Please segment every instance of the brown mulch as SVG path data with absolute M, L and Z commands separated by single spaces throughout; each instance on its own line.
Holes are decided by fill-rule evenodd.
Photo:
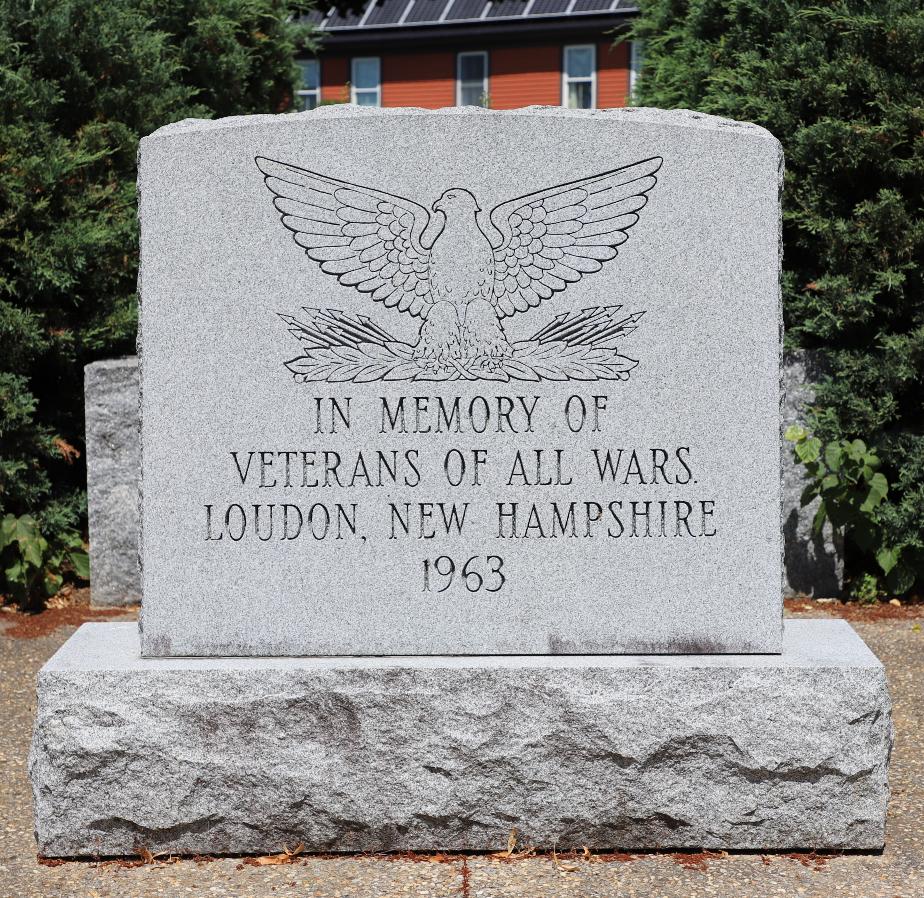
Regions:
M 887 620 L 912 620 L 924 618 L 924 597 L 903 598 L 898 605 L 884 600 L 871 603 L 847 602 L 839 600 L 815 600 L 808 598 L 788 598 L 784 600 L 785 611 L 789 614 L 803 614 L 809 612 L 830 617 L 841 618 L 851 621 L 867 622 Z
M 127 616 L 137 616 L 138 606 L 128 606 L 116 608 L 94 608 L 90 606 L 90 589 L 68 586 L 50 600 L 45 608 L 39 611 L 23 611 L 14 605 L 5 605 L 0 608 L 0 625 L 4 625 L 0 631 L 5 636 L 22 639 L 32 639 L 48 636 L 60 627 L 71 626 L 76 627 L 86 622 L 105 620 Z
M 67 626 L 78 626 L 85 622 L 104 620 L 123 616 L 133 611 L 133 608 L 98 609 L 78 606 L 62 608 L 50 608 L 38 613 L 6 612 L 0 618 L 0 623 L 7 624 L 2 631 L 3 635 L 14 638 L 29 639 L 47 636 L 60 627 Z

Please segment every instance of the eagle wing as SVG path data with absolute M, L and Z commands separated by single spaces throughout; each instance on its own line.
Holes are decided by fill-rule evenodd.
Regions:
M 428 210 L 413 201 L 375 189 L 354 184 L 264 157 L 256 157 L 255 162 L 263 174 L 266 185 L 275 196 L 274 205 L 281 215 L 282 224 L 293 233 L 295 242 L 304 249 L 307 256 L 320 264 L 321 270 L 337 277 L 340 284 L 353 287 L 389 307 L 425 318 L 433 302 L 430 290 L 430 251 L 421 238 L 430 220 Z
M 638 219 L 638 212 L 647 204 L 647 196 L 658 180 L 655 176 L 663 161 L 661 157 L 653 157 L 634 164 L 532 193 L 500 204 L 490 212 L 490 221 L 500 234 L 501 242 L 494 247 L 495 275 L 493 302 L 500 318 L 531 308 L 590 273 L 599 271 L 603 263 L 617 256 L 617 247 L 627 239 L 627 232 Z

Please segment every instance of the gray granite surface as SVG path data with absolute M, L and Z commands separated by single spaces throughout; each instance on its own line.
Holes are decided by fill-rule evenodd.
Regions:
M 119 605 L 136 603 L 140 597 L 138 564 L 138 481 L 140 476 L 139 403 L 136 356 L 88 365 L 87 392 L 88 424 L 88 463 L 91 473 L 88 492 L 92 534 L 93 580 L 93 604 Z M 837 596 L 843 587 L 843 542 L 834 536 L 828 524 L 819 538 L 811 531 L 816 502 L 803 509 L 799 501 L 806 482 L 802 468 L 794 463 L 791 450 L 785 444 L 782 455 L 783 530 L 785 566 L 784 595 Z M 816 352 L 802 350 L 785 353 L 781 375 L 785 393 L 782 427 L 805 421 L 804 411 L 814 394 L 812 385 L 822 374 Z M 119 438 L 103 440 L 100 435 L 117 433 Z M 97 421 L 106 423 L 102 432 L 97 426 Z M 105 472 L 105 476 L 93 476 L 98 471 Z
M 780 645 L 779 193 L 782 159 L 779 143 L 763 129 L 686 112 L 647 110 L 372 110 L 338 107 L 297 115 L 179 123 L 143 139 L 140 153 L 143 581 L 142 644 L 145 655 L 432 654 L 779 651 Z
M 91 576 L 91 602 L 98 606 L 116 606 L 137 604 L 141 597 L 140 573 L 138 560 L 140 455 L 139 380 L 137 358 L 131 357 L 94 362 L 85 368 L 85 404 L 88 502 Z
M 808 482 L 805 469 L 794 460 L 791 444 L 785 444 L 782 456 L 783 524 L 785 550 L 784 567 L 784 593 L 789 596 L 806 595 L 817 597 L 835 597 L 842 593 L 844 566 L 844 549 L 842 536 L 834 533 L 830 523 L 826 523 L 819 535 L 814 532 L 813 522 L 820 500 L 816 499 L 804 508 L 801 504 L 801 496 Z M 791 424 L 805 424 L 806 410 L 813 402 L 815 394 L 813 385 L 825 377 L 821 353 L 805 350 L 786 352 L 782 369 L 785 401 L 783 407 L 783 431 Z
M 141 659 L 135 624 L 85 624 L 48 662 L 39 675 L 36 726 L 30 763 L 39 851 L 48 856 L 127 854 L 142 845 L 153 851 L 199 853 L 263 852 L 303 842 L 309 850 L 502 849 L 513 825 L 526 845 L 586 845 L 592 848 L 881 848 L 888 791 L 886 775 L 892 736 L 889 698 L 882 666 L 847 623 L 833 620 L 787 621 L 783 655 L 300 659 Z

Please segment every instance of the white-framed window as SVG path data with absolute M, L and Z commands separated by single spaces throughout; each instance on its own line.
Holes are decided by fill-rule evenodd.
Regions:
M 638 80 L 641 72 L 643 60 L 644 45 L 642 41 L 630 41 L 629 96 L 630 102 L 635 102 L 636 93 Z
M 456 106 L 488 106 L 488 53 L 484 51 L 458 52 L 457 61 Z
M 369 106 L 381 106 L 381 62 L 379 57 L 357 57 L 352 59 L 351 66 L 351 102 L 358 105 Z
M 571 108 L 581 108 L 590 109 L 596 107 L 596 48 L 593 44 L 565 46 L 563 52 L 562 85 L 562 105 Z
M 320 62 L 316 58 L 306 60 L 298 60 L 298 65 L 301 71 L 301 86 L 296 91 L 296 107 L 301 110 L 308 110 L 316 108 L 320 102 Z

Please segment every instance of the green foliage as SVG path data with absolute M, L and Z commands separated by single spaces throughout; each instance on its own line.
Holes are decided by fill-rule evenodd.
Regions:
M 857 577 L 850 594 L 859 602 L 869 604 L 875 603 L 881 596 L 878 579 L 873 575 L 868 573 L 864 573 Z
M 878 455 L 861 440 L 838 440 L 824 444 L 800 425 L 788 427 L 785 437 L 793 443 L 794 458 L 803 464 L 811 479 L 800 499 L 804 507 L 819 498 L 813 525 L 817 534 L 826 520 L 852 542 L 865 556 L 875 558 L 888 591 L 901 593 L 907 591 L 913 584 L 915 577 L 913 564 L 915 549 L 896 542 L 894 533 L 883 519 L 882 513 L 890 488 L 886 477 L 880 470 L 881 463 Z M 865 571 L 858 580 L 857 590 L 864 591 L 877 577 Z
M 684 107 L 759 123 L 778 137 L 785 149 L 783 293 L 788 345 L 824 350 L 829 374 L 818 386 L 810 427 L 825 448 L 861 440 L 871 446 L 891 487 L 876 508 L 876 516 L 918 578 L 924 579 L 924 307 L 924 9 L 919 0 L 837 0 L 817 5 L 779 0 L 647 0 L 630 36 L 645 43 L 643 70 L 638 85 L 639 103 L 671 108 Z M 874 552 L 863 550 L 864 536 L 857 532 L 848 562 L 855 577 L 882 573 Z M 895 591 L 913 588 L 911 573 L 892 579 Z M 861 519 L 845 523 L 849 535 Z
M 138 139 L 164 124 L 184 118 L 285 110 L 290 106 L 298 71 L 294 59 L 297 48 L 311 42 L 311 31 L 296 20 L 308 4 L 273 0 L 6 0 L 0 4 L 0 472 L 0 512 L 39 530 L 48 547 L 39 554 L 53 568 L 59 545 L 69 550 L 83 521 L 83 366 L 94 359 L 129 353 L 135 348 L 137 239 L 135 169 Z M 19 593 L 37 553 L 18 538 L 15 574 L 0 575 L 0 593 Z
M 89 557 L 84 548 L 79 534 L 73 528 L 59 531 L 51 543 L 42 535 L 38 522 L 30 515 L 15 517 L 9 513 L 0 522 L 0 569 L 9 595 L 23 607 L 32 606 L 55 594 L 63 584 L 63 571 L 68 568 L 80 579 L 89 579 Z

